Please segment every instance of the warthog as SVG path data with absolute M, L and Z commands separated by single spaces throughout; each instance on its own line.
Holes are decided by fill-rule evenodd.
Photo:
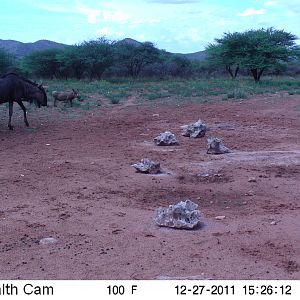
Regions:
M 13 112 L 13 101 L 17 102 L 22 109 L 24 114 L 24 121 L 26 126 L 30 126 L 29 125 L 26 114 L 26 109 L 22 101 L 29 101 L 30 103 L 34 102 L 38 107 L 43 106 L 47 106 L 47 96 L 45 91 L 42 86 L 29 80 L 14 73 L 9 73 L 0 77 L 0 104 L 8 102 L 9 104 L 9 121 L 8 126 L 10 130 L 13 130 L 13 126 L 11 124 L 11 120 Z
M 58 101 L 62 101 L 67 102 L 69 101 L 72 108 L 72 103 L 73 99 L 77 98 L 80 99 L 80 97 L 79 90 L 75 91 L 77 90 L 72 89 L 72 91 L 63 92 L 55 91 L 52 92 L 52 95 L 54 99 L 54 106 L 56 106 L 56 102 Z

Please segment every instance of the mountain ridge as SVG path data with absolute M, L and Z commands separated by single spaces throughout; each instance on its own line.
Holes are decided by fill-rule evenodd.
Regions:
M 61 49 L 68 45 L 55 42 L 48 40 L 39 40 L 35 42 L 31 43 L 25 43 L 14 40 L 4 40 L 0 39 L 0 47 L 16 57 L 17 58 L 21 58 L 35 51 L 40 51 L 49 49 L 53 48 L 57 49 Z
M 5 50 L 19 59 L 35 51 L 41 51 L 49 49 L 62 49 L 68 45 L 44 39 L 40 40 L 30 43 L 24 43 L 19 41 L 13 40 L 6 40 L 0 39 L 0 48 Z M 175 53 L 167 52 L 169 53 L 183 57 L 184 57 L 190 60 L 196 60 L 200 61 L 206 59 L 206 50 L 186 54 L 180 53 Z M 137 46 L 142 43 L 131 38 L 124 38 L 116 43 L 125 43 Z

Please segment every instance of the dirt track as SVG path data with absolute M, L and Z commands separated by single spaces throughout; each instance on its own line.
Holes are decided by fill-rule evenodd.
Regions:
M 63 118 L 58 109 L 39 110 L 29 115 L 31 130 L 24 127 L 21 113 L 13 114 L 14 132 L 7 131 L 7 117 L 1 114 L 0 131 L 0 156 L 1 160 L 0 177 L 1 204 L 0 211 L 0 279 L 147 279 L 179 277 L 183 278 L 244 279 L 300 279 L 300 237 L 299 233 L 300 167 L 300 96 L 279 95 L 265 95 L 239 103 L 219 101 L 204 104 L 168 105 L 151 104 L 135 105 L 135 100 L 121 105 L 84 112 L 81 117 Z M 153 221 L 156 207 L 174 204 L 189 197 L 198 204 L 203 216 L 203 228 L 194 231 L 178 230 L 157 227 Z M 196 121 L 200 118 L 211 128 L 206 136 L 219 136 L 233 152 L 227 155 L 214 156 L 206 154 L 206 138 L 192 139 L 182 137 L 180 126 Z M 131 165 L 145 156 L 161 163 L 161 167 L 172 174 L 163 176 L 149 176 L 136 173 Z M 179 137 L 180 145 L 172 147 L 157 147 L 152 142 L 154 137 L 164 130 L 171 130 Z M 38 241 L 45 237 L 55 237 L 59 243 L 42 245 Z M 225 219 L 220 221 L 214 218 L 225 214 Z

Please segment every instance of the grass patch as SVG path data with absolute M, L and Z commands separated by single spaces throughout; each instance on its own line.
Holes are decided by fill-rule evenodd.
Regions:
M 113 104 L 117 104 L 127 99 L 134 94 L 139 99 L 143 99 L 146 101 L 153 101 L 164 98 L 170 98 L 171 101 L 179 102 L 184 101 L 202 101 L 209 99 L 208 96 L 220 95 L 224 95 L 223 100 L 238 99 L 247 99 L 250 95 L 269 93 L 274 93 L 282 91 L 286 91 L 292 95 L 300 93 L 300 77 L 263 77 L 260 83 L 255 83 L 253 79 L 249 77 L 241 77 L 234 80 L 227 78 L 205 79 L 170 79 L 166 80 L 140 79 L 135 80 L 124 78 L 108 80 L 89 81 L 69 80 L 51 80 L 46 83 L 49 87 L 48 92 L 50 104 L 52 100 L 51 94 L 53 90 L 65 91 L 73 88 L 78 89 L 84 102 L 74 105 L 75 108 L 86 110 L 99 105 L 99 99 L 106 98 Z M 83 103 L 89 102 L 89 106 Z M 91 99 L 90 95 L 93 95 L 93 99 Z

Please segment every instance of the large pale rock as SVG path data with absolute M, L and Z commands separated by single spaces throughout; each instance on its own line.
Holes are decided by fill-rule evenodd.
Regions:
M 160 165 L 161 164 L 156 162 L 149 160 L 151 159 L 145 158 L 143 159 L 142 159 L 140 163 L 138 163 L 131 165 L 139 172 L 149 174 L 156 174 L 161 173 Z
M 163 133 L 162 133 L 158 136 L 155 139 L 154 137 L 154 142 L 159 146 L 164 146 L 177 145 L 179 144 L 175 136 L 175 135 L 168 131 L 167 131 Z
M 197 121 L 197 122 L 187 125 L 181 126 L 181 127 L 183 130 L 182 135 L 187 137 L 198 138 L 204 137 L 207 129 L 205 124 L 200 120 Z
M 155 218 L 155 223 L 160 226 L 170 227 L 173 228 L 192 229 L 200 223 L 200 219 L 201 215 L 199 210 L 197 210 L 198 205 L 191 201 L 192 200 L 187 199 L 178 203 L 174 205 L 170 205 L 169 207 L 165 208 L 162 207 L 158 208 L 156 217 Z
M 207 140 L 208 142 L 208 147 L 207 154 L 223 154 L 228 153 L 231 151 L 226 147 L 224 146 L 220 138 L 212 137 Z

